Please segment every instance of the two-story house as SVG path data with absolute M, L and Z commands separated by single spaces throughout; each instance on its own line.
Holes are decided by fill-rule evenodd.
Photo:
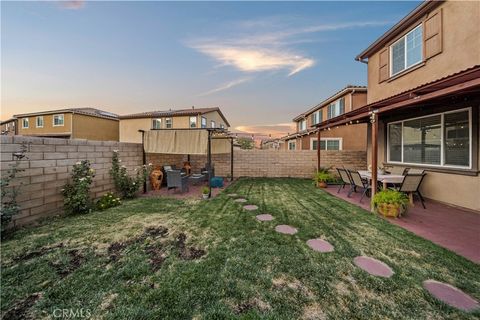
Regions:
M 370 164 L 385 165 L 424 170 L 427 174 L 421 186 L 422 195 L 445 203 L 480 211 L 479 142 L 480 90 L 480 2 L 427 1 L 422 3 L 355 58 L 368 65 L 368 93 L 366 106 L 333 119 L 330 123 L 317 125 L 323 135 L 330 127 L 343 126 L 353 121 L 368 123 L 368 156 Z
M 17 134 L 17 119 L 13 118 L 3 121 L 1 121 L 1 135 L 5 135 L 12 136 Z
M 323 122 L 327 122 L 331 119 L 356 109 L 365 105 L 367 101 L 367 88 L 362 86 L 355 86 L 349 85 L 320 103 L 294 118 L 296 133 L 281 138 L 284 142 L 282 148 L 285 150 L 317 150 L 317 138 L 315 126 Z M 332 128 L 321 136 L 320 147 L 321 150 L 366 150 L 366 132 L 367 128 L 365 124 L 354 124 L 348 127 Z
M 53 137 L 71 139 L 82 139 L 112 141 L 118 141 L 119 135 L 119 121 L 117 115 L 109 112 L 93 108 L 71 108 L 15 115 L 14 116 L 17 122 L 17 135 L 44 137 Z
M 227 129 L 230 125 L 226 118 L 218 107 L 206 108 L 193 108 L 187 109 L 160 111 L 155 111 L 132 114 L 120 116 L 120 142 L 129 142 L 142 143 L 141 135 L 138 130 L 165 129 L 177 129 L 216 128 Z

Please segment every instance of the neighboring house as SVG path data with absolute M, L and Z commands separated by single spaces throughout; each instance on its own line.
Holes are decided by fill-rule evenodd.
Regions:
M 480 95 L 480 13 L 480 2 L 426 1 L 419 6 L 357 56 L 357 60 L 368 64 L 368 105 L 333 119 L 330 123 L 317 125 L 321 129 L 359 121 L 368 124 L 368 141 L 369 163 L 375 160 L 373 156 L 377 150 L 378 167 L 384 163 L 393 166 L 423 169 L 427 174 L 421 188 L 422 194 L 426 197 L 450 204 L 480 211 L 479 143 Z
M 165 129 L 208 128 L 219 128 L 226 129 L 230 126 L 226 118 L 218 107 L 208 108 L 196 108 L 192 107 L 191 109 L 172 110 L 164 111 L 154 111 L 120 116 L 120 142 L 135 142 L 142 143 L 141 135 L 137 130 Z
M 17 120 L 14 118 L 12 118 L 1 122 L 1 135 L 7 135 L 12 136 L 18 133 L 16 132 L 17 128 Z
M 270 139 L 265 139 L 261 141 L 261 149 L 266 150 L 279 150 L 283 148 L 283 145 L 284 141 L 278 138 L 268 138 Z
M 343 114 L 359 108 L 365 105 L 367 100 L 367 88 L 362 86 L 355 86 L 349 85 L 314 107 L 301 114 L 293 119 L 295 123 L 297 131 L 295 134 L 281 138 L 285 142 L 282 147 L 285 150 L 317 150 L 317 138 L 315 125 L 323 122 L 327 122 L 331 119 Z M 348 127 L 333 128 L 321 134 L 320 150 L 366 150 L 366 124 L 355 124 Z
M 112 141 L 118 141 L 119 135 L 119 121 L 117 115 L 109 112 L 93 108 L 71 108 L 65 109 L 14 115 L 18 122 L 17 134 L 27 136 L 50 137 L 54 137 L 70 139 L 82 139 Z

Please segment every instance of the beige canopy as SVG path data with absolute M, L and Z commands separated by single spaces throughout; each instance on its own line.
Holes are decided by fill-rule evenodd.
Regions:
M 144 145 L 145 153 L 185 154 L 192 155 L 205 155 L 208 151 L 208 130 L 173 130 L 158 130 L 146 131 L 144 134 Z M 212 136 L 211 145 L 211 153 L 214 154 L 230 153 L 231 145 L 229 139 L 219 139 Z

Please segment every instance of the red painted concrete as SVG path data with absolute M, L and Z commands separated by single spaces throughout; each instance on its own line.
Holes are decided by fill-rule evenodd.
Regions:
M 292 235 L 296 233 L 297 233 L 297 229 L 288 225 L 279 225 L 275 227 L 275 230 L 280 233 Z
M 426 210 L 421 206 L 420 202 L 415 199 L 415 207 L 410 207 L 407 214 L 399 218 L 385 218 L 390 222 L 400 226 L 410 231 L 443 247 L 453 251 L 476 263 L 480 263 L 480 213 L 464 210 L 458 208 L 445 205 L 431 200 L 426 199 Z M 360 193 L 353 193 L 351 198 L 347 198 L 348 188 L 343 189 L 337 194 L 338 187 L 333 186 L 329 186 L 325 191 L 335 196 L 357 205 L 367 210 L 370 210 L 369 206 L 370 198 L 364 198 L 361 205 L 359 202 Z
M 370 257 L 364 256 L 359 256 L 354 259 L 354 264 L 358 266 L 358 267 L 372 275 L 387 278 L 391 277 L 394 273 L 390 267 L 384 263 L 376 259 Z
M 326 240 L 320 239 L 311 239 L 307 241 L 307 245 L 315 251 L 321 252 L 323 253 L 330 252 L 334 251 L 334 247 L 328 242 Z
M 194 185 L 189 185 L 189 190 L 183 193 L 179 192 L 174 189 L 169 190 L 164 186 L 159 190 L 153 190 L 149 191 L 145 194 L 140 195 L 146 197 L 171 197 L 179 199 L 191 198 L 195 198 L 202 199 L 202 189 L 208 184 L 204 184 Z M 216 196 L 227 187 L 232 183 L 224 180 L 224 188 L 212 188 L 212 197 Z
M 272 221 L 274 219 L 272 215 L 268 214 L 260 214 L 262 215 L 257 215 L 256 218 L 257 220 L 262 221 Z
M 440 282 L 433 280 L 427 280 L 423 282 L 423 287 L 428 291 L 435 297 L 441 301 L 451 306 L 468 312 L 480 308 L 480 304 L 474 299 L 459 289 L 449 284 Z
M 248 211 L 253 211 L 258 209 L 258 206 L 254 205 L 245 205 L 243 208 Z

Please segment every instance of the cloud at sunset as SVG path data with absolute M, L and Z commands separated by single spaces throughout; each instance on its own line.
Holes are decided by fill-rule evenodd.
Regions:
M 65 1 L 59 1 L 59 6 L 64 9 L 77 10 L 81 9 L 85 7 L 85 1 L 83 0 L 67 0 Z
M 199 96 L 205 96 L 219 92 L 230 89 L 231 88 L 239 85 L 243 83 L 247 82 L 251 80 L 251 78 L 240 78 L 223 84 L 213 89 L 206 92 L 200 94 Z

